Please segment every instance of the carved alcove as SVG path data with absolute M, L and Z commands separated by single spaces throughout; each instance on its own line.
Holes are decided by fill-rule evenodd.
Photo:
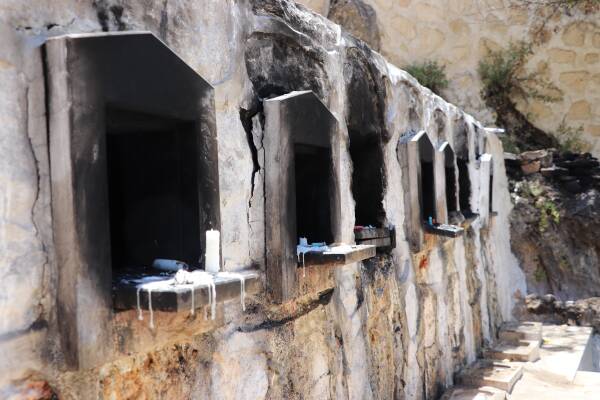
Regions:
M 426 131 L 410 131 L 400 137 L 397 149 L 397 157 L 401 166 L 404 179 L 406 194 L 405 212 L 408 216 L 405 220 L 407 236 L 414 251 L 420 251 L 423 243 L 423 222 L 434 212 L 435 204 L 435 187 L 433 179 L 433 165 L 434 149 Z M 429 160 L 429 171 L 426 167 L 424 172 L 422 166 L 427 163 Z M 422 164 L 422 159 L 426 160 Z
M 438 236 L 455 237 L 463 233 L 463 229 L 458 226 L 449 225 L 443 221 L 437 221 L 439 213 L 439 206 L 436 202 L 436 180 L 445 181 L 446 168 L 436 175 L 435 164 L 438 157 L 444 157 L 442 165 L 446 165 L 446 154 L 453 159 L 453 154 L 446 150 L 447 146 L 443 145 L 440 150 L 436 151 L 425 130 L 417 133 L 409 132 L 401 137 L 398 144 L 397 154 L 404 176 L 408 176 L 408 202 L 405 206 L 407 233 L 413 251 L 422 251 L 424 243 L 424 233 L 432 234 Z M 447 196 L 443 195 L 445 212 L 445 203 Z M 456 193 L 455 189 L 449 191 Z
M 148 308 L 148 293 L 142 293 L 138 303 L 135 286 L 123 278 L 130 276 L 146 277 L 154 273 L 149 268 L 154 258 L 179 259 L 194 268 L 203 268 L 204 230 L 220 229 L 219 186 L 213 88 L 155 36 L 146 32 L 129 32 L 65 36 L 50 39 L 45 45 L 48 86 L 49 126 L 53 225 L 58 268 L 58 317 L 66 364 L 70 368 L 88 368 L 106 361 L 119 352 L 129 352 L 129 339 L 122 336 L 119 349 L 114 348 L 114 329 L 117 319 L 117 310 Z M 205 305 L 208 295 L 206 286 L 180 291 L 174 289 L 153 295 L 154 311 L 175 312 Z M 220 285 L 227 288 L 220 298 L 239 293 L 240 282 L 222 281 Z M 126 322 L 136 319 L 132 310 Z
M 495 196 L 494 195 L 496 190 L 494 176 L 495 174 L 494 161 L 493 157 L 490 166 L 490 177 L 488 202 L 489 216 L 494 217 L 498 215 L 498 207 L 496 204 Z M 492 137 L 496 137 L 496 135 L 501 135 L 505 134 L 505 130 L 498 128 L 485 128 L 485 144 L 486 152 L 491 153 L 493 152 L 492 147 Z
M 308 243 L 323 242 L 329 245 L 341 239 L 340 220 L 341 211 L 338 182 L 339 170 L 332 161 L 340 157 L 333 157 L 332 138 L 338 128 L 337 121 L 324 104 L 310 90 L 290 93 L 264 101 L 265 124 L 264 137 L 265 161 L 265 211 L 268 291 L 275 302 L 284 302 L 304 293 L 305 289 L 319 290 L 327 285 L 325 278 L 321 284 L 301 286 L 304 278 L 313 279 L 321 273 L 327 274 L 331 268 L 362 260 L 373 256 L 376 249 L 372 246 L 354 246 L 341 252 L 332 247 L 330 251 L 318 252 L 308 252 L 298 257 L 297 248 L 300 238 L 306 238 Z
M 355 203 L 355 239 L 357 243 L 373 245 L 377 246 L 379 251 L 387 251 L 395 246 L 395 230 L 385 226 L 385 211 L 383 207 L 383 201 L 385 186 L 383 145 L 379 133 L 370 133 L 349 127 L 349 152 L 352 163 L 352 192 Z
M 383 202 L 387 185 L 384 149 L 391 136 L 385 121 L 385 109 L 384 105 L 385 87 L 382 77 L 362 47 L 348 47 L 347 61 L 344 65 L 343 73 L 346 83 L 346 108 L 345 121 L 348 134 L 348 151 L 352 165 L 352 176 L 351 189 L 354 202 L 354 238 L 357 243 L 376 245 L 378 253 L 388 253 L 395 245 L 395 228 L 388 222 Z
M 493 192 L 493 179 L 492 175 L 493 169 L 492 161 L 493 161 L 492 155 L 488 153 L 483 153 L 479 159 L 479 179 L 480 185 L 479 204 L 478 202 L 479 210 L 478 214 L 484 225 L 488 223 L 492 212 Z
M 457 185 L 456 160 L 454 152 L 450 145 L 447 141 L 441 144 L 439 151 L 443 157 L 445 184 L 445 202 L 447 218 L 446 222 L 450 222 L 454 214 L 458 213 L 459 207 L 458 209 L 457 192 L 458 194 Z
M 430 219 L 435 220 L 437 219 L 435 182 L 435 151 L 432 143 L 425 132 L 417 139 L 419 160 L 418 167 L 419 174 L 418 187 L 419 203 L 421 214 L 421 221 L 425 222 Z
M 454 138 L 454 145 L 458 177 L 458 203 L 460 212 L 468 224 L 476 218 L 476 214 L 472 210 L 471 202 L 472 190 L 471 178 L 469 169 L 470 159 L 469 144 L 471 136 L 469 130 L 469 126 L 462 115 L 456 123 Z

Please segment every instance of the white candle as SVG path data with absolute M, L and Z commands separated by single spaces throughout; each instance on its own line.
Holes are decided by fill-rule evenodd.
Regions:
M 205 271 L 210 272 L 217 273 L 220 269 L 220 256 L 219 247 L 220 235 L 219 231 L 211 230 L 206 232 L 206 242 L 205 265 Z

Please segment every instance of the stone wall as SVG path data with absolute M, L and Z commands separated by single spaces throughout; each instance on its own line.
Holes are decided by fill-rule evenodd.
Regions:
M 584 128 L 582 137 L 596 155 L 600 154 L 600 32 L 598 5 L 584 9 L 580 7 L 567 12 L 561 10 L 552 16 L 548 8 L 523 5 L 527 2 L 511 0 L 444 0 L 440 1 L 418 0 L 380 0 L 300 1 L 339 23 L 361 39 L 368 39 L 365 31 L 376 29 L 380 32 L 380 51 L 391 62 L 401 67 L 427 60 L 435 60 L 445 65 L 450 83 L 444 95 L 447 100 L 460 106 L 488 124 L 492 124 L 494 120 L 491 110 L 487 109 L 479 94 L 481 85 L 477 73 L 478 62 L 486 55 L 488 49 L 506 48 L 510 41 L 542 39 L 534 47 L 534 53 L 527 65 L 527 70 L 548 77 L 563 93 L 563 100 L 553 103 L 544 103 L 535 100 L 519 104 L 520 110 L 529 114 L 537 127 L 554 133 L 564 119 L 566 126 Z M 347 19 L 337 18 L 341 11 L 356 8 L 356 4 L 366 4 L 374 10 L 373 22 L 363 18 L 361 29 L 353 29 L 357 24 L 344 24 Z
M 515 300 L 526 291 L 524 277 L 510 249 L 508 216 L 511 208 L 500 141 L 472 117 L 418 85 L 413 78 L 343 32 L 335 24 L 285 0 L 235 1 L 111 1 L 9 1 L 0 5 L 0 118 L 0 398 L 48 397 L 53 390 L 63 399 L 112 398 L 212 398 L 218 399 L 341 398 L 434 398 L 453 381 L 453 372 L 475 359 L 483 344 L 491 340 L 500 322 L 511 319 Z M 331 289 L 306 295 L 282 305 L 271 304 L 263 291 L 248 299 L 245 314 L 237 300 L 218 305 L 218 327 L 203 323 L 202 314 L 156 315 L 156 331 L 130 313 L 110 313 L 104 333 L 121 352 L 101 365 L 76 370 L 68 367 L 56 312 L 59 263 L 56 259 L 52 225 L 47 97 L 45 56 L 40 47 L 49 36 L 103 31 L 149 30 L 162 40 L 215 88 L 216 125 L 218 134 L 223 260 L 226 271 L 254 267 L 265 275 L 263 166 L 254 167 L 251 141 L 260 155 L 262 135 L 260 104 L 262 98 L 295 90 L 313 90 L 337 119 L 340 127 L 333 141 L 334 163 L 339 166 L 340 231 L 342 240 L 352 243 L 354 220 L 347 124 L 363 111 L 350 106 L 358 98 L 378 113 L 362 113 L 363 122 L 382 135 L 386 185 L 383 202 L 386 222 L 397 227 L 397 246 L 389 255 L 335 269 Z M 408 129 L 426 129 L 435 146 L 447 140 L 453 146 L 460 130 L 471 158 L 469 168 L 472 185 L 471 207 L 475 212 L 488 198 L 476 157 L 483 152 L 492 154 L 497 216 L 474 221 L 461 238 L 445 239 L 428 234 L 420 253 L 411 252 L 406 236 L 403 178 L 397 151 L 399 139 Z M 255 109 L 249 136 L 240 115 Z M 111 353 L 103 347 L 97 353 Z

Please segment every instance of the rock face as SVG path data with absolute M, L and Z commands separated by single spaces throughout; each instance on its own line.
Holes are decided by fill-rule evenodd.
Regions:
M 555 296 L 548 294 L 541 296 L 537 294 L 531 294 L 525 297 L 525 309 L 531 317 L 536 318 L 555 323 L 559 323 L 594 327 L 597 333 L 600 329 L 600 297 L 594 297 L 573 301 L 564 301 L 558 300 Z
M 453 381 L 453 373 L 473 359 L 503 321 L 511 319 L 516 297 L 525 293 L 525 279 L 510 248 L 508 216 L 511 206 L 500 141 L 469 115 L 418 85 L 415 80 L 331 22 L 287 0 L 221 1 L 52 1 L 42 8 L 38 2 L 10 0 L 0 10 L 0 87 L 0 214 L 0 397 L 9 398 L 32 386 L 42 396 L 65 399 L 204 398 L 226 399 L 335 398 L 368 399 L 409 398 L 437 398 Z M 364 263 L 354 263 L 334 270 L 332 286 L 279 305 L 269 302 L 266 289 L 248 299 L 245 314 L 237 300 L 219 304 L 215 323 L 203 324 L 202 317 L 183 313 L 157 312 L 154 330 L 130 312 L 106 311 L 108 318 L 101 333 L 110 343 L 93 351 L 106 356 L 101 364 L 71 369 L 57 309 L 59 297 L 78 293 L 80 302 L 91 301 L 85 294 L 97 287 L 73 287 L 73 292 L 59 291 L 57 281 L 61 265 L 55 255 L 50 174 L 55 165 L 49 154 L 48 102 L 55 94 L 45 81 L 47 61 L 40 46 L 51 36 L 128 30 L 150 30 L 214 87 L 218 151 L 223 269 L 230 271 L 253 267 L 265 276 L 265 202 L 264 195 L 263 100 L 293 91 L 311 90 L 337 119 L 338 127 L 332 141 L 333 161 L 340 171 L 335 181 L 341 211 L 337 228 L 342 242 L 353 243 L 354 203 L 352 192 L 352 161 L 348 150 L 350 129 L 377 139 L 382 161 L 380 171 L 384 179 L 382 223 L 397 226 L 397 247 Z M 425 246 L 417 253 L 411 252 L 405 230 L 407 188 L 397 150 L 400 137 L 410 130 L 425 130 L 435 148 L 444 143 L 463 146 L 471 185 L 470 208 L 475 213 L 489 210 L 489 178 L 479 170 L 478 156 L 486 152 L 493 165 L 494 216 L 474 220 L 461 237 L 449 240 L 426 234 Z M 443 204 L 443 165 L 437 157 L 436 204 Z M 339 1 L 332 6 L 358 7 L 359 1 Z M 84 324 L 76 328 L 89 335 Z
M 374 50 L 380 51 L 380 34 L 375 11 L 372 6 L 361 0 L 334 0 L 330 5 L 327 17 L 340 25 L 355 37 L 364 41 Z
M 519 259 L 527 277 L 529 291 L 541 294 L 551 293 L 562 300 L 571 300 L 600 295 L 600 244 L 594 233 L 600 229 L 600 171 L 597 160 L 588 154 L 580 155 L 569 153 L 554 155 L 554 164 L 548 167 L 547 158 L 548 151 L 522 153 L 520 171 L 517 165 L 509 169 L 515 182 L 511 180 L 512 194 L 515 204 L 511 218 L 511 238 L 513 250 Z M 522 163 L 527 162 L 527 168 L 534 162 L 540 163 L 545 160 L 546 167 L 528 174 Z

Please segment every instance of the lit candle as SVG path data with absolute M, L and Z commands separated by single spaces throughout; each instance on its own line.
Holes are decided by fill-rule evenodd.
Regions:
M 220 268 L 220 262 L 219 245 L 220 235 L 219 231 L 213 230 L 211 229 L 210 231 L 206 231 L 206 248 L 205 261 L 206 259 L 205 269 L 207 272 L 211 272 L 215 273 L 219 272 Z

